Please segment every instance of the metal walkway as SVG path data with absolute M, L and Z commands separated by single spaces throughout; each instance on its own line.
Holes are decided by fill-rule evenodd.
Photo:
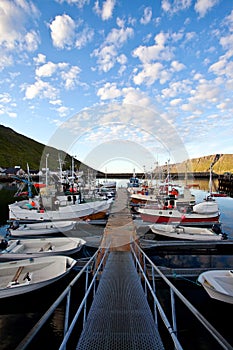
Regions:
M 136 270 L 133 260 L 131 252 L 119 251 L 114 251 L 110 253 L 105 267 L 94 299 L 88 315 L 87 320 L 76 349 L 80 350 L 99 349 L 105 350 L 110 349 L 126 350 L 127 349 L 160 349 L 164 349 L 161 339 L 155 325 L 155 323 L 141 284 L 140 278 Z

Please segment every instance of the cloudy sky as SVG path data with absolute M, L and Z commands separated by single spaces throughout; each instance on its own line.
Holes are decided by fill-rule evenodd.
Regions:
M 0 0 L 0 43 L 1 47 L 0 66 L 0 124 L 12 128 L 17 132 L 44 144 L 58 147 L 82 161 L 101 170 L 110 171 L 130 171 L 134 168 L 153 168 L 155 163 L 163 164 L 169 159 L 171 163 L 217 153 L 233 153 L 233 2 L 229 0 L 102 0 Z

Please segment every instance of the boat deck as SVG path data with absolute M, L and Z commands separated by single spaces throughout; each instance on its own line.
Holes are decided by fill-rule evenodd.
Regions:
M 164 349 L 163 344 L 158 331 L 138 274 L 134 264 L 132 255 L 130 251 L 130 243 L 132 239 L 137 239 L 136 232 L 128 204 L 128 195 L 126 189 L 119 189 L 115 201 L 112 206 L 108 222 L 105 228 L 101 244 L 102 250 L 104 250 L 110 245 L 110 253 L 103 271 L 95 297 L 93 301 L 83 330 L 76 349 L 84 350 L 93 349 L 149 349 Z

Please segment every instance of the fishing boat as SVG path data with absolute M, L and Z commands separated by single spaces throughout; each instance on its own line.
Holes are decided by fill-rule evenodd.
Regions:
M 52 237 L 48 238 L 34 238 L 16 239 L 2 240 L 0 247 L 0 261 L 18 260 L 23 259 L 39 257 L 44 256 L 59 255 L 63 255 L 72 256 L 80 251 L 86 243 L 86 241 L 80 238 L 74 237 Z
M 13 221 L 7 230 L 10 236 L 14 237 L 29 236 L 33 236 L 50 235 L 54 234 L 63 233 L 63 234 L 74 229 L 76 224 L 76 221 L 67 221 L 63 220 L 65 221 L 61 221 L 47 222 L 49 221 L 42 222 L 28 223 L 22 224 L 21 225 L 19 221 Z
M 68 191 L 59 190 L 54 184 L 48 185 L 48 181 L 45 182 L 46 187 L 41 187 L 38 195 L 33 194 L 34 185 L 28 175 L 28 179 L 18 179 L 19 181 L 23 181 L 23 185 L 27 185 L 28 199 L 16 201 L 8 205 L 9 213 L 9 221 L 18 220 L 22 222 L 53 221 L 70 220 L 74 221 L 81 220 L 93 220 L 105 218 L 111 205 L 113 198 L 107 199 L 103 199 L 99 197 L 84 198 L 82 193 L 79 187 L 76 188 L 73 177 L 69 186 L 72 190 L 77 189 L 74 191 Z M 20 197 L 20 191 L 17 191 L 17 197 Z M 21 187 L 21 191 L 25 188 Z
M 76 260 L 67 256 L 58 255 L 56 256 L 46 256 L 6 262 L 2 262 L 0 265 L 0 299 L 11 297 L 13 297 L 40 289 L 57 281 L 69 273 L 71 269 L 75 266 Z
M 171 224 L 178 223 L 183 225 L 194 226 L 211 226 L 216 223 L 219 223 L 220 215 L 218 204 L 214 200 L 210 198 L 206 198 L 203 202 L 198 203 L 193 206 L 182 205 L 180 206 L 173 206 L 172 204 L 166 205 L 163 203 L 159 203 L 155 205 L 147 205 L 137 210 L 143 222 L 156 223 L 164 223 Z
M 227 303 L 233 304 L 233 270 L 226 270 L 223 269 L 219 270 L 212 270 L 206 271 L 202 273 L 198 276 L 198 281 L 204 288 L 211 298 Z
M 211 228 L 203 227 L 183 226 L 179 225 L 159 224 L 155 223 L 157 224 L 150 225 L 150 230 L 159 237 L 161 236 L 170 239 L 188 240 L 209 241 L 220 241 L 226 238 L 226 234 L 222 233 L 220 227 L 215 225 Z
M 19 220 L 23 222 L 50 221 L 56 221 L 71 220 L 73 221 L 91 219 L 102 219 L 106 216 L 111 205 L 113 200 L 112 198 L 105 200 L 101 199 L 97 199 L 90 201 L 80 203 L 76 200 L 76 196 L 75 195 L 71 196 L 58 196 L 58 198 L 54 198 L 50 197 L 43 198 L 43 202 L 47 201 L 43 208 L 40 203 L 40 198 L 35 197 L 32 199 L 20 201 L 16 201 L 16 202 L 8 205 L 9 211 L 9 220 Z

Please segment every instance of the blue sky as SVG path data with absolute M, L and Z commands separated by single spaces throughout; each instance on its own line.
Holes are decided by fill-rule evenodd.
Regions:
M 218 153 L 232 153 L 233 107 L 233 2 L 229 0 L 163 0 L 159 1 L 119 0 L 92 1 L 88 0 L 0 0 L 0 44 L 1 48 L 0 67 L 0 124 L 7 126 L 22 134 L 46 145 L 51 145 L 67 152 L 83 162 L 100 170 L 111 172 L 151 169 L 168 161 L 175 163 L 187 159 Z

